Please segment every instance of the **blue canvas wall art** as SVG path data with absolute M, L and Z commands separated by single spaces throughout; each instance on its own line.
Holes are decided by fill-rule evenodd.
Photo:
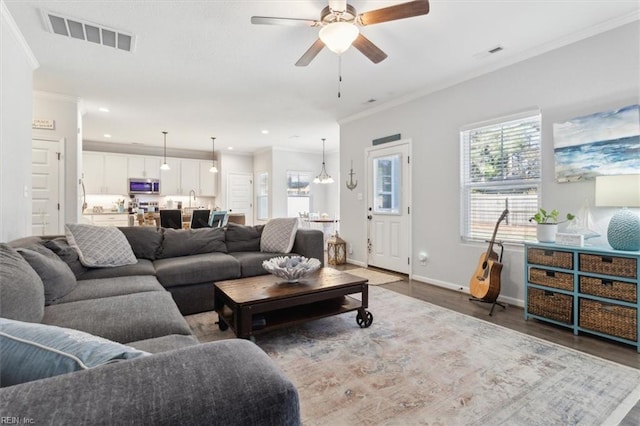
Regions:
M 602 112 L 575 118 L 563 123 L 553 123 L 556 181 L 561 182 L 569 182 L 593 179 L 599 175 L 611 175 L 634 174 L 640 173 L 640 105 L 632 105 L 616 110 Z

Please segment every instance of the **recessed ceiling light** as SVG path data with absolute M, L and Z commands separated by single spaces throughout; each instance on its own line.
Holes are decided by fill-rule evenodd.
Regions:
M 266 135 L 267 134 L 269 133 L 269 130 L 265 130 L 267 129 L 263 130 L 262 129 L 261 133 Z
M 231 150 L 233 150 L 233 148 L 234 147 L 230 146 L 226 149 Z
M 104 134 L 103 136 L 106 138 L 110 138 L 113 136 L 110 134 Z
M 109 109 L 105 107 L 101 107 L 100 106 L 99 111 L 104 112 L 109 112 Z

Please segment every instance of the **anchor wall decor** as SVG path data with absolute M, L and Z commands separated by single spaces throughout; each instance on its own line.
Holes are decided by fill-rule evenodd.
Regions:
M 355 174 L 355 173 L 353 170 L 353 162 L 351 159 L 351 168 L 349 174 L 350 178 L 349 181 L 346 182 L 346 187 L 350 190 L 356 189 L 358 182 L 357 180 L 354 182 L 353 178 Z

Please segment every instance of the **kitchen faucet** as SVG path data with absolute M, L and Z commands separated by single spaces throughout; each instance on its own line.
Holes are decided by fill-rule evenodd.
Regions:
M 195 202 L 196 198 L 196 193 L 192 188 L 189 192 L 189 208 L 191 208 L 192 207 L 191 202 L 191 195 L 193 192 L 193 199 Z

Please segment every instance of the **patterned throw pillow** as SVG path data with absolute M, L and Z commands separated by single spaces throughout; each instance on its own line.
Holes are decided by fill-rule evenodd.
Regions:
M 270 220 L 264 227 L 261 237 L 260 246 L 261 252 L 286 253 L 289 253 L 293 247 L 298 225 L 298 218 L 276 218 Z
M 28 323 L 0 318 L 0 385 L 4 387 L 91 368 L 116 361 L 134 358 L 147 355 L 148 353 L 96 336 L 76 330 L 41 324 Z
M 123 233 L 116 227 L 104 227 L 82 224 L 68 224 L 65 226 L 67 240 L 70 246 L 74 247 L 78 253 L 81 262 L 84 266 L 91 267 L 112 267 L 133 264 L 138 262 L 127 239 Z

